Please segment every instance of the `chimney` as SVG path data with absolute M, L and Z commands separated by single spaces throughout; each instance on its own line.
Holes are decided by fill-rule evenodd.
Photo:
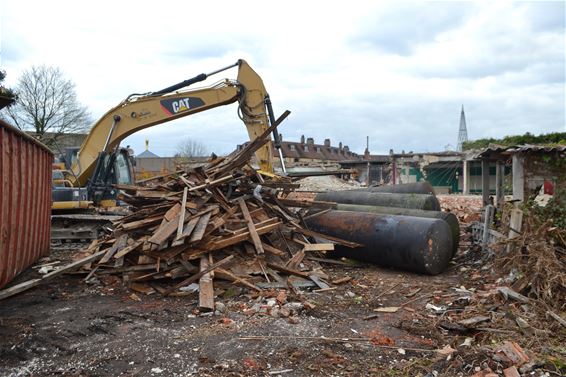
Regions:
M 279 133 L 279 142 L 282 143 L 283 141 L 283 134 Z
M 303 135 L 301 135 L 300 143 L 303 144 L 305 143 L 305 136 Z
M 342 143 L 343 142 L 339 142 L 338 148 L 340 152 L 341 150 L 342 152 L 342 146 L 343 148 Z
M 344 146 L 343 148 L 344 152 L 349 152 L 349 147 L 348 146 Z
M 329 140 L 328 138 L 324 140 L 324 146 L 326 147 L 330 147 L 331 145 L 331 143 L 330 138 Z
M 307 137 L 307 144 L 314 145 L 314 138 L 309 137 L 308 139 Z

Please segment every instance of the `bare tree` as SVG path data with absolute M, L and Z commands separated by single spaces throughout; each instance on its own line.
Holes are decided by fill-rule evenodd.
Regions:
M 87 131 L 91 123 L 90 115 L 86 107 L 79 104 L 75 90 L 75 85 L 71 80 L 67 80 L 59 68 L 44 66 L 34 66 L 29 70 L 25 71 L 19 79 L 15 89 L 17 100 L 15 104 L 6 110 L 9 117 L 17 127 L 23 130 L 34 132 L 36 137 L 48 144 L 53 144 L 62 133 L 77 133 Z
M 198 141 L 189 138 L 185 138 L 180 142 L 178 143 L 176 157 L 182 157 L 186 158 L 207 156 L 208 152 L 206 146 L 202 143 Z
M 3 101 L 0 103 L 5 103 L 6 106 L 11 106 L 16 97 L 14 92 L 12 89 L 4 87 L 3 84 L 4 79 L 5 80 L 6 76 L 6 72 L 2 70 L 0 70 L 0 96 L 2 100 Z

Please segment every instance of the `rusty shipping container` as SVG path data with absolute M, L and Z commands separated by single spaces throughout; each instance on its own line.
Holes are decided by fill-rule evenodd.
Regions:
M 50 150 L 42 144 L 14 127 L 0 120 L 0 175 L 1 179 L 0 190 L 0 289 L 25 269 L 41 257 L 49 254 L 50 248 L 51 181 L 51 171 L 53 156 Z

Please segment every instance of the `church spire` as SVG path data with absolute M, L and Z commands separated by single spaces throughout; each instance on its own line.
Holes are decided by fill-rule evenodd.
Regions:
M 457 147 L 457 151 L 462 151 L 463 143 L 467 141 L 468 141 L 467 130 L 465 115 L 463 106 L 462 104 L 461 112 L 459 130 Z

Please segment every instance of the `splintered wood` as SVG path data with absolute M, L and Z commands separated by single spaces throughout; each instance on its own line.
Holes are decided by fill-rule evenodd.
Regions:
M 316 245 L 314 237 L 321 236 L 302 227 L 300 218 L 284 204 L 296 204 L 291 201 L 282 202 L 278 199 L 295 188 L 287 178 L 262 176 L 248 165 L 250 156 L 263 144 L 257 139 L 237 154 L 226 158 L 216 158 L 200 167 L 144 181 L 144 186 L 116 185 L 121 191 L 119 199 L 131 206 L 132 212 L 115 223 L 114 233 L 105 240 L 100 240 L 89 252 L 100 256 L 99 260 L 83 268 L 89 272 L 88 278 L 111 274 L 118 275 L 135 291 L 142 294 L 185 295 L 195 291 L 198 285 L 200 310 L 213 310 L 215 284 L 226 285 L 236 284 L 246 289 L 257 292 L 270 285 L 294 288 L 309 286 L 328 289 L 330 282 L 317 260 L 305 258 L 305 253 L 333 250 L 333 244 L 327 243 Z M 339 238 L 325 237 L 335 243 L 343 243 Z

